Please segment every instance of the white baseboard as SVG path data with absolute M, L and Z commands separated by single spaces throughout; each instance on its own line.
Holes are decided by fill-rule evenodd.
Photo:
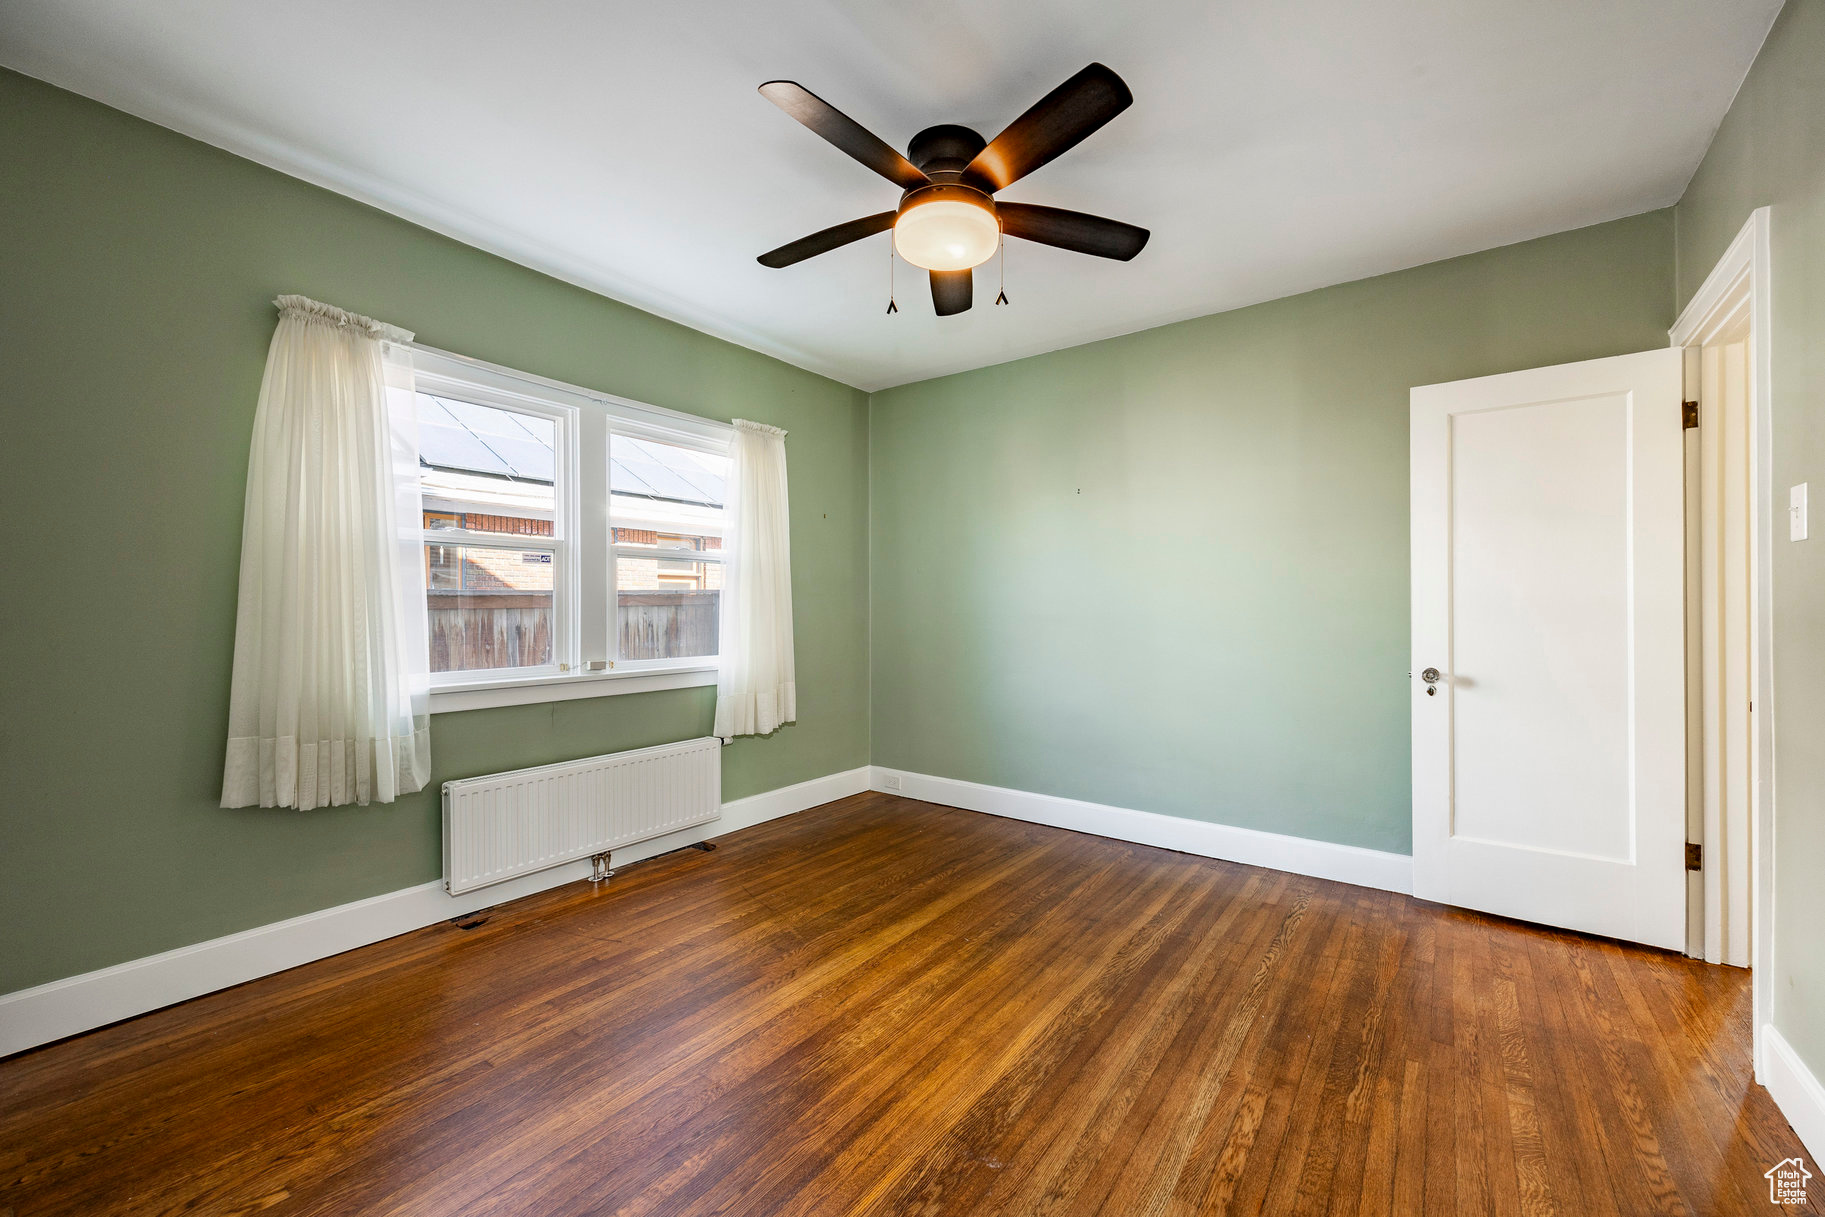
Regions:
M 1115 839 L 1405 894 L 1412 892 L 1412 861 L 1409 856 L 1285 835 L 897 770 L 876 765 L 873 769 L 872 790 Z
M 441 879 L 0 996 L 0 1057 L 481 909 L 588 877 L 591 863 L 581 860 L 453 897 L 445 893 Z M 869 790 L 871 769 L 860 767 L 723 804 L 721 819 L 614 851 L 616 867 Z
M 1762 1031 L 1763 1080 L 1770 1093 L 1816 1164 L 1825 1156 L 1825 1088 L 1791 1046 L 1772 1024 L 1764 1024 Z

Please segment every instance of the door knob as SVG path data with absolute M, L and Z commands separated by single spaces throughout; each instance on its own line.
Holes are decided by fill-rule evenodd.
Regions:
M 1440 671 L 1432 666 L 1422 670 L 1421 677 L 1426 684 L 1426 692 L 1428 696 L 1435 696 L 1437 692 L 1436 686 L 1442 677 Z

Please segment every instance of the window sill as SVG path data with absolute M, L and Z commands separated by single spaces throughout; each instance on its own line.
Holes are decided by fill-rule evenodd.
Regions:
M 476 683 L 455 687 L 433 688 L 429 708 L 432 714 L 683 688 L 713 686 L 719 673 L 714 665 L 695 665 L 654 669 L 639 669 L 602 673 L 583 673 Z

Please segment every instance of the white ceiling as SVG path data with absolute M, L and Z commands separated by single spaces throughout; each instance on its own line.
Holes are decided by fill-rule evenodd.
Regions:
M 540 269 L 868 390 L 980 366 L 1657 208 L 1679 197 L 1780 6 L 1779 0 L 1147 0 L 518 0 L 298 0 L 277 4 L 222 0 L 8 0 L 0 6 L 0 62 L 355 197 Z M 1093 59 L 1109 64 L 1131 85 L 1134 107 L 1001 197 L 1096 212 L 1152 228 L 1152 242 L 1132 264 L 1113 263 L 1010 240 L 1006 308 L 992 308 L 994 265 L 979 271 L 974 310 L 939 320 L 918 272 L 900 267 L 898 315 L 886 316 L 886 234 L 780 272 L 759 267 L 755 255 L 818 228 L 895 206 L 898 190 L 798 126 L 755 92 L 765 79 L 795 78 L 899 148 L 924 125 L 959 121 L 991 136 L 1050 88 Z

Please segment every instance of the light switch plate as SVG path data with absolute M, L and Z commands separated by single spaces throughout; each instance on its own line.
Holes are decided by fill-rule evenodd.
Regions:
M 1806 483 L 1801 483 L 1790 488 L 1790 541 L 1799 541 L 1807 539 L 1808 533 L 1807 511 L 1808 497 L 1808 487 Z

